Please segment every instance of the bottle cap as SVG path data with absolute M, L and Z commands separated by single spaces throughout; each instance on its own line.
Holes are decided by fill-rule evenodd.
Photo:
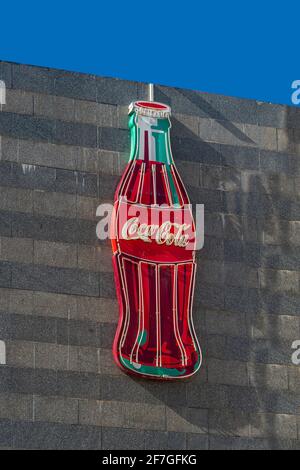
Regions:
M 131 103 L 129 106 L 129 114 L 133 111 L 137 114 L 146 116 L 150 117 L 161 118 L 165 118 L 169 117 L 171 113 L 171 109 L 169 106 L 159 102 L 145 101 L 138 101 Z

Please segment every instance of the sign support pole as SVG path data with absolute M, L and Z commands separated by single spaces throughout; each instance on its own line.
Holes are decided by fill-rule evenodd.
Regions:
M 149 83 L 149 88 L 148 92 L 149 96 L 149 101 L 152 102 L 154 101 L 154 85 L 153 83 Z

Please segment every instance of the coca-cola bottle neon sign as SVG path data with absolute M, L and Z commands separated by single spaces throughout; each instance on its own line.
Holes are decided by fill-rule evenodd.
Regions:
M 192 310 L 196 268 L 195 257 L 195 226 L 188 196 L 173 160 L 170 142 L 170 107 L 161 103 L 140 101 L 131 104 L 129 108 L 129 126 L 131 134 L 131 150 L 129 162 L 116 190 L 114 208 L 112 216 L 111 233 L 115 279 L 120 311 L 120 315 L 113 346 L 113 352 L 116 363 L 126 372 L 150 378 L 163 379 L 180 379 L 192 376 L 200 367 L 202 358 L 201 351 L 193 326 Z

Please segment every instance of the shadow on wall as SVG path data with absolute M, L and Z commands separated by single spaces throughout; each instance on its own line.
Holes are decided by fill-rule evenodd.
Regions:
M 172 145 L 176 163 L 180 159 L 201 163 L 206 179 L 201 189 L 190 188 L 189 193 L 193 203 L 205 203 L 206 245 L 198 255 L 198 268 L 194 310 L 194 322 L 204 354 L 203 369 L 191 380 L 180 383 L 163 383 L 139 380 L 140 385 L 157 400 L 173 410 L 182 423 L 186 423 L 187 431 L 193 432 L 193 425 L 200 432 L 232 437 L 239 436 L 248 437 L 253 415 L 262 413 L 258 426 L 258 431 L 263 430 L 264 443 L 267 448 L 278 448 L 278 426 L 274 414 L 280 412 L 280 394 L 270 387 L 270 370 L 265 365 L 275 363 L 274 355 L 278 348 L 282 350 L 282 341 L 279 323 L 276 316 L 280 311 L 281 296 L 273 289 L 280 275 L 280 257 L 285 255 L 290 234 L 288 220 L 293 220 L 289 205 L 284 206 L 284 196 L 280 196 L 284 179 L 277 168 L 271 175 L 260 162 L 269 155 L 260 148 L 258 143 L 246 134 L 243 126 L 232 122 L 198 93 L 172 89 L 176 103 L 183 102 L 198 115 L 218 121 L 219 125 L 233 136 L 234 145 L 244 146 L 246 153 L 250 146 L 258 157 L 259 165 L 255 170 L 241 172 L 243 163 L 234 146 L 204 142 L 196 133 L 174 117 L 172 121 L 173 132 Z M 232 322 L 239 333 L 226 334 L 215 325 L 214 335 L 206 328 L 208 317 L 212 313 L 216 319 L 224 314 L 232 317 Z M 239 374 L 231 371 L 229 383 L 226 377 L 229 361 L 238 361 L 245 365 L 247 383 L 243 380 L 239 384 Z M 159 87 L 155 92 L 155 100 L 173 105 L 167 89 Z M 281 360 L 287 364 L 290 356 L 290 343 L 285 349 Z M 288 107 L 284 117 L 287 125 L 291 124 Z M 209 410 L 209 421 L 201 414 L 200 410 Z M 212 190 L 217 189 L 220 199 L 215 200 Z M 268 251 L 265 243 L 276 246 L 274 250 Z M 289 150 L 294 143 L 287 139 L 286 144 Z M 238 120 L 239 109 L 233 110 Z M 227 416 L 233 412 L 234 419 Z M 231 181 L 225 179 L 229 173 Z M 263 270 L 273 267 L 274 271 Z M 280 236 L 273 240 L 275 233 Z M 215 367 L 221 368 L 217 374 Z M 215 270 L 210 266 L 218 266 Z

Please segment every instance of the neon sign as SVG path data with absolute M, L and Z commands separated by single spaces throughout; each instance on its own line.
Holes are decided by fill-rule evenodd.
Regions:
M 201 350 L 193 327 L 192 311 L 196 269 L 195 256 L 195 225 L 188 196 L 173 160 L 170 141 L 170 107 L 161 103 L 140 101 L 131 104 L 129 108 L 129 126 L 131 134 L 131 152 L 128 164 L 116 190 L 111 226 L 111 236 L 116 287 L 120 310 L 120 315 L 113 346 L 114 360 L 125 372 L 145 377 L 159 379 L 181 379 L 192 376 L 200 368 L 202 359 Z

